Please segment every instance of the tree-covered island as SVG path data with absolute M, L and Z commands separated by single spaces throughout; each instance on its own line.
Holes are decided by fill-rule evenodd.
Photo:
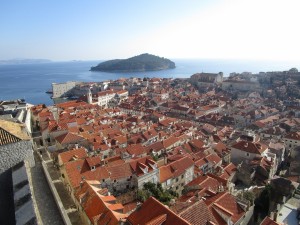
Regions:
M 175 68 L 175 63 L 168 59 L 146 53 L 144 54 L 143 54 L 126 59 L 116 59 L 103 62 L 94 67 L 91 67 L 91 71 L 115 72 L 134 72 L 155 71 L 160 70 L 171 69 Z

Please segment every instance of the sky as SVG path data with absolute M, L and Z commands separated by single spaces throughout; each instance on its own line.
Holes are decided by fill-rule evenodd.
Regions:
M 144 53 L 148 53 L 173 59 L 179 58 L 216 59 L 236 59 L 300 61 L 300 32 L 299 28 L 300 14 L 300 0 L 175 0 L 63 0 L 0 0 L 0 60 L 19 58 L 62 60 L 102 60 L 120 58 L 126 58 Z

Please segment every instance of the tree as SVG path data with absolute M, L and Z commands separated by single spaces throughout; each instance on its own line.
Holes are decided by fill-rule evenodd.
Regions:
M 178 197 L 178 194 L 172 190 L 163 190 L 163 189 L 160 183 L 155 184 L 150 182 L 148 182 L 144 184 L 144 186 L 142 190 L 138 190 L 137 196 L 138 200 L 142 201 L 143 202 L 149 198 L 151 196 L 155 197 L 157 199 L 164 204 L 169 204 L 169 203 L 173 198 Z
M 240 192 L 237 196 L 246 200 L 250 201 L 252 205 L 254 203 L 255 197 L 254 193 L 249 191 L 244 191 L 246 192 L 241 193 Z

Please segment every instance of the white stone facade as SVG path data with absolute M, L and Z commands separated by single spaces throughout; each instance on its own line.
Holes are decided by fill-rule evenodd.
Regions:
M 76 82 L 74 81 L 69 81 L 65 83 L 52 83 L 53 98 L 57 98 L 62 97 L 68 92 L 74 88 L 75 88 L 76 84 Z

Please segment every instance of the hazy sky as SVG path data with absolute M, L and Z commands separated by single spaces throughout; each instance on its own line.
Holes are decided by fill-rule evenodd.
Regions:
M 170 58 L 262 59 L 296 61 L 300 61 L 300 33 L 299 29 L 300 17 L 300 0 L 170 0 L 47 0 L 0 0 L 0 59 L 23 58 L 45 58 L 55 60 L 78 60 L 124 58 L 144 53 L 149 53 Z

